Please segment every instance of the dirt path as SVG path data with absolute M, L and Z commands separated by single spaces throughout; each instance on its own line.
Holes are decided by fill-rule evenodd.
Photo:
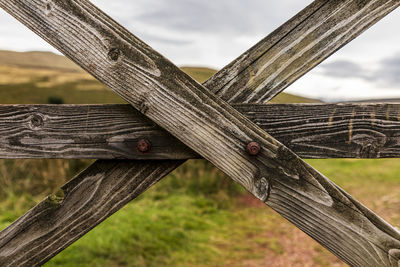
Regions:
M 267 213 L 267 218 L 273 222 L 269 224 L 265 224 L 265 228 L 262 233 L 258 232 L 253 235 L 249 234 L 243 242 L 248 246 L 247 250 L 256 255 L 262 255 L 260 256 L 238 262 L 237 260 L 228 261 L 227 266 L 234 266 L 257 267 L 261 266 L 276 267 L 284 267 L 288 266 L 295 267 L 333 266 L 331 267 L 342 266 L 348 266 L 337 258 L 311 238 L 289 223 L 284 219 L 268 208 L 262 203 L 249 194 L 245 194 L 239 201 L 240 205 L 256 208 L 256 212 Z

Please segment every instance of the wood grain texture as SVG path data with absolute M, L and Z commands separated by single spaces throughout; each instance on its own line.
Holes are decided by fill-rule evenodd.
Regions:
M 0 105 L 0 158 L 80 158 L 103 159 L 191 159 L 202 157 L 141 114 L 129 105 Z M 383 158 L 400 157 L 400 105 L 395 103 L 387 104 L 377 104 L 348 103 L 344 104 L 273 104 L 269 105 L 251 104 L 238 104 L 233 107 L 279 141 L 303 158 Z M 144 138 L 149 140 L 152 146 L 150 153 L 140 153 L 136 148 L 138 140 Z
M 50 7 L 47 1 L 36 0 L 29 3 L 3 0 L 0 4 L 4 9 L 14 15 L 64 53 L 107 85 L 140 111 L 219 168 L 257 197 L 299 227 L 350 265 L 359 266 L 397 266 L 400 259 L 400 233 L 339 188 L 285 147 L 230 106 L 198 84 L 172 64 L 86 1 L 52 1 Z M 251 141 L 257 141 L 262 147 L 261 153 L 256 157 L 250 157 L 244 151 L 244 147 Z
M 134 109 L 131 105 L 0 105 L 0 158 L 68 158 L 111 159 L 177 159 L 200 158 L 196 153 Z M 146 137 L 151 143 L 151 153 L 140 153 L 137 149 L 137 141 Z
M 97 161 L 87 169 L 62 187 L 60 191 L 50 196 L 0 233 L 0 266 L 39 266 L 60 252 L 130 201 L 138 196 L 175 168 L 180 165 L 183 161 Z
M 400 105 L 395 103 L 387 104 L 345 103 L 343 104 L 288 104 L 266 105 L 255 105 L 251 104 L 233 105 L 240 112 L 300 156 L 304 158 L 388 158 L 400 156 L 397 152 L 399 148 L 400 124 Z
M 252 48 L 245 54 L 230 64 L 229 75 L 224 72 L 214 76 L 204 85 L 208 88 L 213 83 L 213 92 L 229 103 L 264 103 L 271 99 L 336 51 L 356 37 L 400 5 L 400 1 L 396 0 L 331 0 L 327 1 L 315 1 L 311 6 L 267 37 L 268 41 L 263 40 Z
M 23 2 L 1 0 L 0 5 L 37 32 L 126 99 L 142 112 L 232 177 L 260 199 L 269 205 L 348 263 L 355 266 L 397 266 L 400 255 L 400 233 L 371 212 L 301 160 L 289 150 L 248 120 L 227 104 L 208 92 L 173 65 L 129 33 L 86 1 L 53 1 L 49 7 L 46 1 Z M 262 153 L 256 157 L 249 157 L 242 150 L 249 141 L 258 141 L 262 146 Z
M 38 255 L 34 247 L 30 249 L 23 246 L 20 246 L 11 248 L 15 255 L 25 255 L 19 260 L 14 260 L 13 263 L 20 266 L 31 266 L 37 263 L 42 263 L 49 259 L 65 248 L 70 243 L 77 239 L 96 225 L 100 221 L 92 220 L 78 226 L 80 227 L 74 231 L 69 233 L 68 242 L 65 243 L 61 242 L 54 243 L 50 246 L 48 246 L 42 250 Z M 46 213 L 41 213 L 42 208 L 41 207 L 46 204 L 41 203 L 39 208 L 33 209 L 40 212 L 36 214 L 32 211 L 27 214 L 22 218 L 13 224 L 7 229 L 8 233 L 12 232 L 12 238 L 8 238 L 8 241 L 3 240 L 2 244 L 1 251 L 10 251 L 9 246 L 13 244 L 12 240 L 22 240 L 26 237 L 23 236 L 25 232 L 30 233 L 38 231 L 32 227 L 38 227 L 34 224 L 31 224 L 32 218 L 39 221 L 42 220 L 46 220 Z M 33 115 L 38 113 L 34 113 L 28 118 L 22 118 L 18 116 L 21 119 L 27 124 L 29 128 L 37 131 L 42 127 L 41 118 Z M 80 180 L 90 179 L 92 170 L 98 168 L 103 169 L 105 166 L 101 163 L 96 163 L 96 165 L 92 165 L 87 171 L 80 175 Z M 293 22 L 301 20 L 313 11 L 320 4 L 314 4 L 305 9 L 305 11 L 301 12 Z M 39 226 L 39 228 L 47 238 L 42 238 L 45 243 L 46 239 L 53 240 L 53 235 L 57 234 L 55 233 L 52 228 L 43 228 Z M 41 5 L 46 9 L 46 14 L 49 15 L 52 8 L 52 2 L 48 2 Z M 132 192 L 124 190 L 124 191 L 120 192 L 120 199 L 131 196 Z M 120 162 L 121 166 L 116 165 L 114 170 L 127 169 L 126 162 Z M 62 213 L 58 213 L 60 216 L 60 221 L 67 221 L 80 215 L 76 214 L 69 218 L 63 218 Z M 230 74 L 232 68 L 229 66 L 220 71 L 228 75 Z M 70 205 L 69 202 L 74 200 L 74 198 L 64 198 L 63 205 Z M 114 178 L 112 173 L 105 172 L 103 179 Z M 146 166 L 152 171 L 156 171 L 159 166 Z M 176 162 L 170 162 L 168 167 L 172 169 L 176 166 Z M 132 161 L 128 163 L 133 168 L 138 164 Z M 144 191 L 148 184 L 144 182 L 142 191 Z M 112 199 L 106 200 L 103 205 L 107 205 Z M 87 212 L 93 212 L 88 206 L 87 208 Z M 267 39 L 263 40 L 268 43 L 273 41 Z M 104 219 L 111 213 L 107 213 L 102 219 Z M 32 245 L 35 245 L 34 240 L 30 240 Z M 160 180 L 164 174 L 157 176 Z M 70 227 L 74 227 L 76 223 L 72 223 Z M 10 114 L 15 120 L 15 114 Z M 44 125 L 46 125 L 46 119 L 43 119 Z M 18 133 L 15 129 L 11 131 L 18 134 Z M 64 213 L 64 216 L 68 216 L 68 213 Z M 258 52 L 254 50 L 250 53 Z M 4 237 L 4 232 L 0 234 Z M 90 67 L 95 67 L 94 65 L 90 65 Z M 112 116 L 109 113 L 107 117 Z M 27 132 L 26 128 L 23 132 Z M 25 220 L 29 223 L 24 223 Z M 45 234 L 46 230 L 50 232 L 46 233 Z M 104 153 L 108 155 L 110 153 Z
M 68 239 L 65 244 L 63 238 L 61 237 L 62 242 L 53 242 L 52 245 L 44 248 L 39 246 L 42 249 L 39 254 L 34 246 L 39 245 L 33 239 L 29 239 L 31 247 L 21 246 L 16 247 L 12 240 L 22 241 L 26 238 L 23 233 L 34 233 L 37 231 L 36 226 L 42 233 L 41 241 L 48 243 L 46 240 L 52 241 L 57 233 L 52 228 L 39 226 L 31 223 L 32 219 L 38 221 L 46 220 L 47 214 L 41 212 L 46 205 L 46 202 L 41 204 L 7 228 L 7 234 L 3 231 L 0 236 L 8 236 L 7 240 L 2 240 L 0 251 L 13 251 L 13 255 L 23 255 L 23 257 L 17 257 L 15 261 L 9 257 L 3 258 L 1 265 L 7 261 L 12 260 L 13 264 L 20 266 L 32 266 L 46 261 L 64 249 L 69 244 L 83 235 L 101 221 L 95 218 L 84 223 L 76 227 L 79 220 L 70 224 L 70 227 L 75 227 L 75 231 L 69 232 Z M 17 115 L 13 112 L 9 113 L 7 111 L 6 116 L 12 116 L 12 120 L 16 119 L 21 120 L 29 129 L 22 130 L 25 134 L 28 130 L 31 135 L 36 134 L 43 126 L 48 128 L 48 121 L 35 111 L 28 117 Z M 107 169 L 106 163 L 97 162 L 86 171 L 79 176 L 78 181 L 92 178 L 92 171 L 96 173 L 96 169 Z M 118 170 L 125 170 L 129 168 L 134 168 L 139 163 L 132 161 L 129 162 L 129 166 L 125 166 L 128 162 L 118 161 L 113 169 Z M 320 4 L 313 4 L 300 13 L 292 23 L 301 20 L 313 11 Z M 75 219 L 79 219 L 80 214 L 78 213 L 68 217 L 70 213 L 59 213 L 59 220 L 65 222 Z M 113 172 L 105 172 L 102 180 L 113 179 L 119 179 L 119 175 L 115 176 Z M 128 190 L 118 192 L 121 199 L 132 197 L 132 192 Z M 45 13 L 49 15 L 52 8 L 52 3 L 48 2 L 41 5 L 46 9 Z M 70 206 L 70 202 L 74 203 L 75 198 L 71 197 L 70 198 L 64 197 L 62 204 Z M 153 166 L 139 165 L 139 167 L 147 167 L 146 172 L 152 171 L 155 172 L 159 166 Z M 87 214 L 93 213 L 97 207 L 95 205 L 91 207 L 86 206 Z M 176 167 L 176 162 L 172 161 L 166 164 L 171 170 Z M 229 66 L 220 71 L 228 75 L 232 72 Z M 105 214 L 102 218 L 102 221 L 112 213 L 104 209 Z M 3 129 L 9 129 L 19 136 L 17 129 L 8 128 L 9 124 Z M 104 205 L 108 205 L 114 201 L 112 199 L 105 199 Z M 142 183 L 143 192 L 151 183 Z M 113 117 L 113 114 L 107 114 L 107 118 L 99 119 L 101 121 L 107 120 L 109 117 Z M 161 179 L 166 173 L 158 174 L 158 179 Z M 154 177 L 146 177 L 145 179 L 158 180 Z M 264 42 L 274 42 L 266 38 Z M 86 117 L 90 116 L 91 113 L 85 113 Z M 66 122 L 72 124 L 74 119 L 70 118 L 72 121 Z M 102 198 L 102 192 L 97 198 Z M 65 153 L 66 149 L 59 148 Z M 35 152 L 29 151 L 34 154 L 38 149 L 34 149 Z M 4 120 L 5 124 L 11 121 Z M 108 150 L 104 154 L 109 155 Z M 252 53 L 257 53 L 254 49 Z M 322 2 L 317 0 L 315 3 Z M 178 147 L 174 147 L 174 152 L 177 148 Z M 82 205 L 81 201 L 77 204 Z M 70 131 L 74 129 L 67 128 Z M 46 148 L 47 153 L 50 151 Z M 56 212 L 55 208 L 52 212 Z M 117 206 L 122 207 L 122 204 Z M 119 120 L 120 118 L 114 118 Z M 111 130 L 116 131 L 116 129 Z

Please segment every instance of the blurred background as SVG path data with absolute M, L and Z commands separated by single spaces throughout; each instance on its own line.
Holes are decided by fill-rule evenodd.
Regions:
M 187 162 L 137 200 L 132 202 L 52 260 L 45 266 L 300 266 L 345 266 L 338 259 L 235 184 L 205 160 Z M 201 83 L 305 7 L 310 1 L 219 0 L 215 1 L 181 0 L 113 0 L 93 0 L 94 3 L 144 41 L 178 65 L 186 72 Z M 302 78 L 273 100 L 274 103 L 329 102 L 384 99 L 388 101 L 400 101 L 400 35 L 392 33 L 400 23 L 400 9 L 395 11 Z M 67 59 L 5 12 L 0 9 L 0 104 L 58 104 L 125 103 L 119 97 Z M 0 231 L 91 163 L 90 160 L 56 160 L 0 160 Z M 332 159 L 328 160 L 308 160 L 309 163 L 395 226 L 400 227 L 400 161 L 395 159 L 363 160 Z

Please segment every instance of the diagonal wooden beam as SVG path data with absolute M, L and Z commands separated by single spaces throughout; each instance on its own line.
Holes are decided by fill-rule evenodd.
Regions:
M 115 161 L 97 161 L 84 171 L 61 188 L 59 192 L 50 196 L 23 216 L 13 223 L 13 227 L 9 227 L 0 233 L 0 266 L 39 266 L 56 255 L 65 248 L 91 229 L 145 191 L 152 185 L 180 165 L 184 161 Z
M 46 2 L 44 5 L 44 7 L 45 7 L 47 11 L 46 12 L 48 16 L 51 12 L 50 13 L 51 9 L 51 5 L 47 6 Z M 19 11 L 15 12 L 18 13 L 18 12 Z M 114 53 L 110 54 L 113 55 L 113 54 Z M 1 1 L 0 3 L 1 5 Z M 114 52 L 116 52 L 115 50 Z
M 79 158 L 102 159 L 167 159 L 171 160 L 201 158 L 198 154 L 149 120 L 130 105 L 0 105 L 0 158 Z M 279 141 L 303 158 L 377 158 L 400 157 L 400 123 L 399 119 L 400 104 L 373 104 L 347 103 L 345 104 L 237 104 L 233 107 Z M 151 143 L 151 149 L 146 154 L 137 150 L 138 141 L 144 138 Z
M 400 258 L 400 233 L 304 162 L 292 152 L 250 121 L 229 105 L 197 83 L 171 63 L 135 37 L 88 2 L 82 0 L 53 2 L 51 6 L 45 5 L 43 10 L 15 1 L 7 1 L 4 6 L 7 11 L 18 15 L 28 27 L 33 29 L 111 88 L 144 114 L 215 165 L 257 197 L 326 247 L 350 265 L 359 266 L 396 266 Z M 257 157 L 251 157 L 244 152 L 246 146 L 251 141 L 259 143 L 262 149 Z
M 62 230 L 69 235 L 68 239 L 63 237 L 62 242 L 58 242 L 44 248 L 38 247 L 42 249 L 41 253 L 37 253 L 38 249 L 34 249 L 37 243 L 35 238 L 29 240 L 28 245 L 24 246 L 27 236 L 34 236 L 42 242 L 48 239 L 53 239 L 53 229 L 50 224 L 40 224 L 40 233 L 37 232 L 37 228 L 32 223 L 32 217 L 36 220 L 45 220 L 48 216 L 40 211 L 52 204 L 46 200 L 37 205 L 40 208 L 35 208 L 30 211 L 19 220 L 0 233 L 0 241 L 7 235 L 7 242 L 3 242 L 0 251 L 0 265 L 10 265 L 10 261 L 15 266 L 30 266 L 41 265 L 71 244 L 109 216 L 122 205 L 108 213 L 100 214 L 95 212 L 97 204 L 90 206 L 86 206 L 87 212 L 91 214 L 92 218 L 79 226 L 72 232 L 65 228 Z M 298 21 L 302 21 L 310 14 L 316 11 L 322 2 L 318 0 L 307 7 L 290 21 L 284 25 L 287 33 Z M 70 185 L 84 183 L 88 180 L 93 181 L 92 170 L 100 169 L 104 168 L 102 162 L 91 165 L 85 172 L 69 182 Z M 124 183 L 126 176 L 114 175 L 108 172 L 104 172 L 101 177 L 95 178 L 100 180 L 112 179 L 114 184 Z M 125 164 L 129 164 L 128 168 L 136 168 L 138 163 L 134 161 L 115 161 L 115 166 L 113 170 L 126 169 Z M 59 213 L 59 219 L 66 225 L 70 224 L 72 226 L 77 224 L 75 216 L 69 216 L 68 212 L 63 215 Z M 131 191 L 120 191 L 120 199 L 131 199 L 135 197 L 132 193 L 136 187 L 133 187 Z M 171 172 L 177 166 L 183 161 L 169 161 L 167 166 Z M 80 202 L 83 200 L 72 197 L 65 196 L 62 203 L 66 204 L 73 200 Z M 47 13 L 51 10 L 52 6 L 51 2 L 42 2 L 41 6 L 44 7 Z M 265 39 L 264 42 L 271 42 L 279 37 L 282 32 L 281 30 L 274 36 L 270 36 L 271 40 Z M 157 173 L 158 166 L 146 166 L 150 169 L 145 172 L 152 171 Z M 152 183 L 143 183 L 141 192 L 152 185 Z M 158 172 L 158 179 L 162 179 L 168 172 L 163 173 Z M 229 74 L 231 66 L 220 70 Z M 1 254 L 5 251 L 9 251 L 10 247 L 14 254 Z M 142 179 L 149 179 L 156 182 L 158 180 L 152 177 L 144 178 Z M 106 205 L 112 204 L 112 200 L 106 200 Z M 101 197 L 92 200 L 96 202 L 100 201 Z M 0 6 L 4 8 L 4 1 L 0 2 Z M 11 244 L 11 240 L 22 241 Z M 249 53 L 255 53 L 259 51 L 254 50 Z M 25 3 L 35 5 L 39 2 L 33 3 Z M 18 257 L 15 255 L 23 255 L 23 257 Z M 15 16 L 19 17 L 17 14 L 12 12 Z M 51 200 L 56 197 L 50 196 Z M 10 9 L 13 10 L 13 5 Z
M 331 0 L 329 1 L 316 1 L 312 12 L 304 12 L 304 16 L 296 17 L 273 33 L 264 40 L 257 44 L 241 57 L 232 62 L 227 70 L 214 76 L 204 85 L 208 88 L 213 83 L 212 91 L 229 103 L 264 103 L 271 99 L 336 51 L 349 42 L 400 5 L 400 1 L 394 0 Z

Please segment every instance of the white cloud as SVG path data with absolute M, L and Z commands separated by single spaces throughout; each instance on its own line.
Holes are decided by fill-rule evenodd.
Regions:
M 212 1 L 184 0 L 115 0 L 111 1 L 103 0 L 93 0 L 93 2 L 136 35 L 178 65 L 196 65 L 220 68 L 227 64 L 283 23 L 312 1 L 310 0 L 286 0 L 276 1 L 254 0 L 216 0 Z M 388 65 L 381 66 L 383 61 L 399 53 L 400 34 L 394 34 L 395 30 L 400 24 L 400 9 L 391 14 L 354 41 L 338 52 L 317 68 L 288 88 L 289 92 L 320 98 L 335 100 L 340 99 L 350 99 L 364 97 L 400 97 L 400 85 L 396 85 L 396 77 L 398 69 Z M 32 33 L 9 15 L 0 9 L 0 49 L 5 49 L 21 51 L 36 50 L 46 50 L 55 51 L 51 46 Z M 377 75 L 379 70 L 383 80 L 388 79 L 390 83 L 369 81 L 359 75 L 340 76 L 338 71 L 336 76 L 325 72 L 330 65 L 342 62 L 351 62 L 355 68 L 359 67 Z M 357 72 L 353 67 L 352 71 Z
M 400 34 L 394 34 L 395 29 L 400 26 L 400 9 L 397 9 L 333 55 L 317 67 L 287 89 L 287 92 L 299 94 L 332 101 L 366 99 L 371 98 L 400 98 L 400 81 L 394 77 L 400 76 L 400 66 L 396 63 L 399 59 L 400 48 L 398 45 L 400 42 Z M 324 67 L 329 67 L 329 65 L 342 60 L 350 62 L 362 68 L 365 72 L 363 75 L 370 76 L 366 79 L 359 76 L 350 78 L 346 75 L 333 77 L 324 72 Z M 398 60 L 389 64 L 391 58 Z
M 28 29 L 18 21 L 8 14 L 2 9 L 0 7 L 0 49 L 6 50 L 25 51 L 40 50 L 51 51 L 55 52 L 56 50 L 54 48 Z

